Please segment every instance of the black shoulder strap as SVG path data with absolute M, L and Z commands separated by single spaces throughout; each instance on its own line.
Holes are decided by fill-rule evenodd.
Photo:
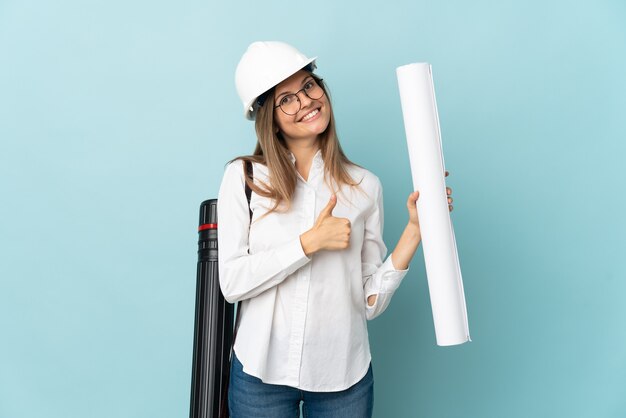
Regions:
M 252 191 L 250 187 L 246 181 L 245 183 L 245 191 L 248 203 L 249 208 L 250 220 L 252 220 L 252 211 L 250 207 L 251 195 Z M 253 168 L 252 163 L 248 160 L 245 161 L 246 174 L 247 178 L 249 178 L 252 182 L 253 178 Z

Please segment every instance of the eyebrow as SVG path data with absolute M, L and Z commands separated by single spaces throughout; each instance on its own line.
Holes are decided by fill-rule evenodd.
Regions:
M 314 81 L 314 77 L 310 74 L 307 74 L 303 80 L 301 82 L 300 87 L 302 87 L 309 79 L 313 79 Z M 293 93 L 286 91 L 276 95 L 276 99 L 288 94 L 293 94 Z

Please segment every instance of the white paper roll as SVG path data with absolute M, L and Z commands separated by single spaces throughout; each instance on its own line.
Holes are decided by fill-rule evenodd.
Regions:
M 440 135 L 440 129 L 433 84 L 431 66 L 427 63 L 415 63 L 397 67 L 397 74 L 414 188 L 419 191 L 418 210 L 424 255 L 437 344 L 441 346 L 457 345 L 470 341 L 469 329 L 461 274 L 454 233 L 448 208 L 445 180 L 445 170 Z

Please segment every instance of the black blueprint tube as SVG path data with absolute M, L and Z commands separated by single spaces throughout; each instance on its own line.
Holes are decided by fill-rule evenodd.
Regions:
M 228 417 L 226 393 L 229 375 L 229 359 L 233 336 L 233 305 L 225 301 L 219 286 L 217 232 L 217 199 L 203 201 L 200 207 L 196 300 L 190 410 L 190 418 L 217 418 L 222 415 Z

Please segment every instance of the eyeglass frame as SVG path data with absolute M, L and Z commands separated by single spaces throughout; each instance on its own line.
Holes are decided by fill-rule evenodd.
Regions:
M 281 104 L 275 105 L 273 109 L 280 108 L 283 113 L 289 116 L 296 115 L 301 109 L 302 104 L 298 96 L 299 92 L 303 92 L 307 97 L 312 100 L 318 100 L 322 98 L 326 93 L 321 83 L 323 80 L 322 78 L 318 78 L 312 75 L 311 76 L 312 81 L 322 90 L 322 95 L 317 98 L 313 98 L 308 95 L 305 88 L 299 90 L 294 93 L 290 93 L 285 95 L 281 97 L 281 101 L 286 97 L 293 95 L 297 100 L 299 104 L 299 108 L 296 112 L 292 114 L 288 113 L 282 108 Z

